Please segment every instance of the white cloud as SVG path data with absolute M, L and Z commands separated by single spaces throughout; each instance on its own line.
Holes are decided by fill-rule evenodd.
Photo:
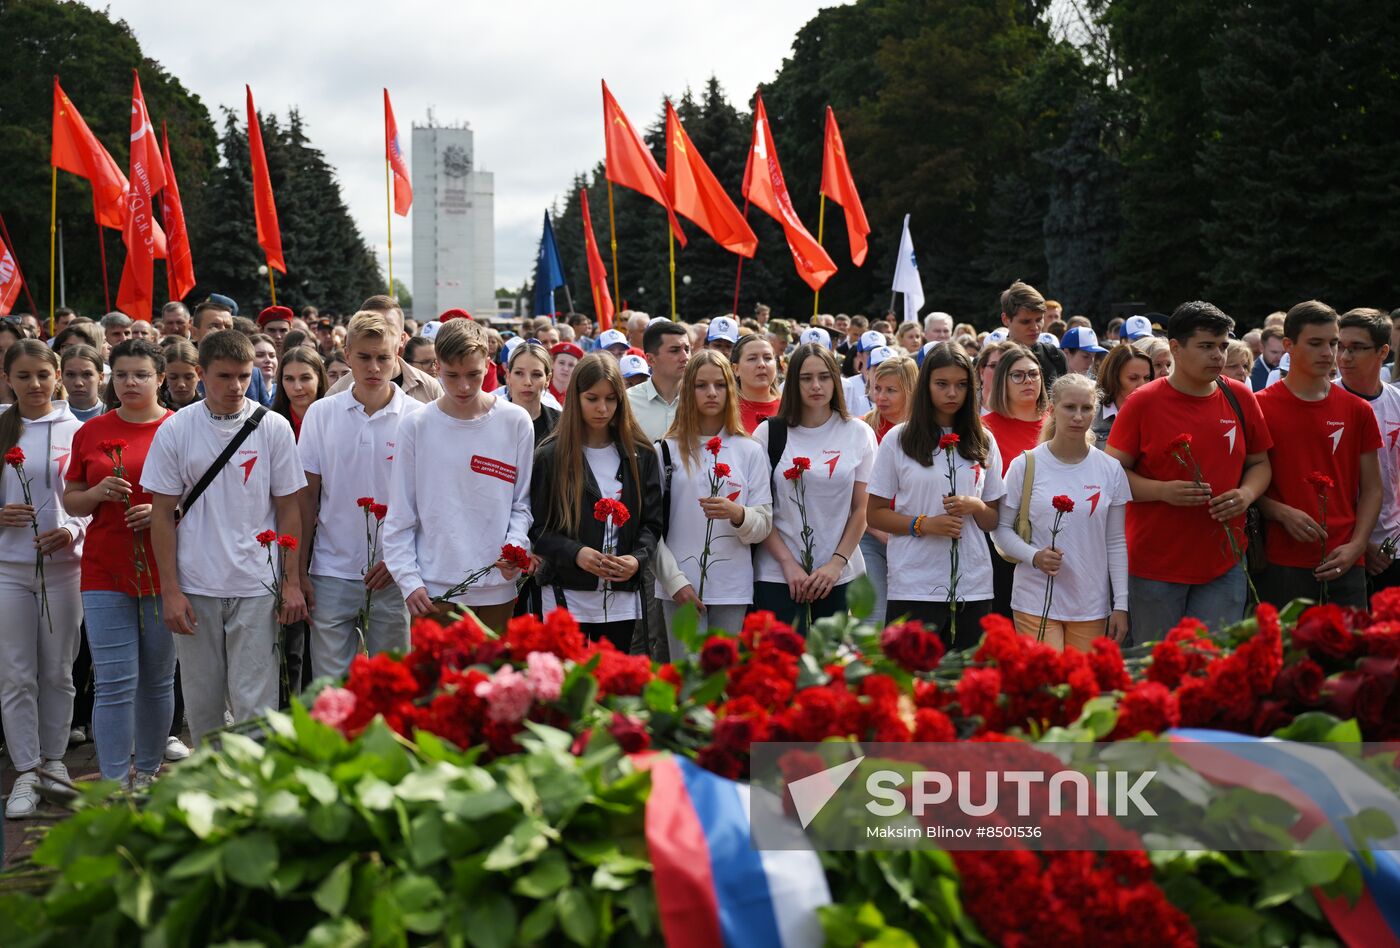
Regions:
M 231 3 L 112 0 L 107 11 L 130 25 L 145 51 L 202 98 L 217 121 L 221 105 L 243 112 L 245 82 L 251 84 L 258 109 L 282 114 L 299 107 L 311 139 L 335 168 L 352 215 L 384 265 L 386 237 L 381 88 L 389 87 L 404 149 L 411 151 L 411 123 L 424 121 L 430 106 L 440 122 L 469 121 L 474 129 L 478 167 L 495 173 L 496 284 L 516 287 L 531 273 L 540 211 L 562 197 L 576 172 L 588 170 L 603 157 L 599 79 L 603 78 L 639 127 L 651 121 L 663 94 L 677 96 L 688 86 L 698 91 L 713 73 L 740 108 L 758 84 L 773 79 L 799 29 L 824 5 L 813 0 L 717 0 L 687 7 L 645 0 L 582 4 L 528 0 L 481 2 L 270 0 Z M 411 217 L 394 219 L 394 275 L 408 283 L 411 272 Z

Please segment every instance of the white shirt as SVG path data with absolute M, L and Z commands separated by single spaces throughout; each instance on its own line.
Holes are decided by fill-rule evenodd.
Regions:
M 988 504 L 1004 497 L 1000 454 L 994 439 L 988 434 L 988 456 L 985 463 L 972 463 L 953 451 L 954 489 L 949 489 L 947 452 L 936 451 L 932 465 L 926 468 L 908 456 L 899 443 L 905 424 L 894 425 L 879 444 L 869 487 L 870 494 L 894 500 L 894 511 L 904 517 L 935 516 L 943 513 L 943 499 L 951 493 L 979 498 Z M 910 537 L 907 530 L 891 534 L 887 550 L 889 599 L 928 602 L 946 602 L 950 595 L 952 539 L 934 536 Z M 975 602 L 993 599 L 993 576 L 990 550 L 982 532 L 971 516 L 965 516 L 958 547 L 959 559 L 957 598 L 959 602 Z
M 867 395 L 867 388 L 864 378 L 858 373 L 857 375 L 842 378 L 843 392 L 848 413 L 853 416 L 865 416 L 873 407 Z
M 390 384 L 391 400 L 371 416 L 350 390 L 318 400 L 311 405 L 302 421 L 298 449 L 304 470 L 321 478 L 319 505 L 310 574 L 348 580 L 360 580 L 366 567 L 368 552 L 365 531 L 365 511 L 355 504 L 359 497 L 372 497 L 377 503 L 389 503 L 392 466 L 397 447 L 397 433 L 401 420 L 424 406 L 405 395 L 399 386 Z
M 186 594 L 228 598 L 249 598 L 267 595 L 273 577 L 267 565 L 267 551 L 253 539 L 258 532 L 276 528 L 273 498 L 293 495 L 307 484 L 291 427 L 282 415 L 269 411 L 179 523 L 177 556 L 180 588 Z M 246 397 L 241 411 L 232 420 L 214 420 L 206 401 L 196 402 L 178 411 L 157 430 L 143 468 L 141 486 L 148 492 L 184 498 L 259 405 Z
M 773 524 L 787 548 L 801 565 L 803 559 L 802 520 L 792 482 L 784 478 L 782 473 L 791 467 L 793 457 L 808 457 L 812 467 L 803 475 L 808 526 L 813 530 L 813 569 L 829 562 L 847 525 L 855 485 L 869 482 L 877 444 L 873 430 L 857 417 L 843 419 L 836 413 L 818 428 L 790 427 L 783 454 L 771 477 L 774 509 Z M 757 549 L 756 581 L 785 583 L 780 563 L 766 548 Z M 843 585 L 865 572 L 864 561 L 857 545 L 836 582 Z M 766 419 L 753 434 L 766 460 L 770 426 Z
M 30 483 L 30 490 L 40 535 L 62 526 L 74 541 L 45 560 L 46 565 L 70 564 L 76 569 L 81 559 L 85 530 L 92 517 L 73 517 L 63 507 L 64 480 L 70 463 L 73 437 L 82 424 L 66 403 L 58 402 L 58 407 L 40 418 L 32 420 L 21 418 L 21 430 L 17 446 L 25 452 L 24 472 Z M 27 523 L 24 527 L 0 527 L 0 562 L 34 565 L 35 561 L 34 532 Z M 1 504 L 24 503 L 22 485 L 14 468 L 5 464 L 0 474 Z M 11 406 L 3 411 L 18 411 L 18 407 Z
M 563 590 L 566 607 L 578 622 L 597 623 L 635 620 L 640 616 L 638 592 L 634 591 L 615 590 L 608 592 L 601 589 L 595 590 Z M 600 447 L 584 447 L 585 459 L 598 486 L 601 498 L 620 499 L 622 488 L 619 472 L 622 459 L 615 445 L 610 444 Z M 585 516 L 593 516 L 591 511 L 585 511 Z
M 711 495 L 709 477 L 716 461 L 729 465 L 730 475 L 722 482 L 718 493 L 747 508 L 771 503 L 771 479 L 765 449 L 748 436 L 723 434 L 721 448 L 717 457 L 704 450 L 704 437 L 688 470 L 676 439 L 667 439 L 672 464 L 670 513 L 665 543 L 698 595 L 700 588 L 700 558 L 703 553 L 707 524 L 714 523 L 702 600 L 708 605 L 751 604 L 754 578 L 751 548 L 739 539 L 737 528 L 727 520 L 709 521 L 697 500 Z M 671 599 L 657 583 L 657 596 Z
M 532 420 L 524 409 L 493 396 L 491 407 L 480 417 L 464 421 L 445 414 L 436 401 L 404 417 L 399 424 L 387 516 L 383 533 L 384 561 L 405 597 L 424 586 L 430 596 L 439 596 L 473 572 L 496 562 L 505 543 L 529 549 L 528 531 L 532 521 L 529 500 L 534 445 Z M 515 580 L 507 580 L 499 570 L 492 570 L 452 601 L 471 606 L 500 604 L 515 598 Z
M 679 393 L 668 403 L 656 389 L 653 380 L 649 379 L 628 390 L 628 396 L 632 412 L 639 426 L 651 441 L 662 439 L 675 417 L 679 401 Z
M 1388 538 L 1400 535 L 1400 445 L 1396 445 L 1400 438 L 1400 390 L 1389 384 L 1383 384 L 1381 393 L 1374 399 L 1359 395 L 1373 410 L 1381 433 L 1382 447 L 1378 452 L 1383 486 L 1381 511 L 1369 542 L 1378 546 Z
M 1126 475 L 1120 463 L 1102 451 L 1090 450 L 1085 459 L 1073 465 L 1057 459 L 1045 443 L 1034 448 L 1035 468 L 1030 503 L 1031 542 L 1028 546 L 1015 536 L 1014 528 L 1021 501 L 1026 465 L 1025 454 L 1015 459 L 1009 467 L 997 533 L 997 544 L 1020 560 L 1015 567 L 1011 603 L 1013 610 L 1035 616 L 1042 615 L 1048 577 L 1030 563 L 1035 553 L 1051 545 L 1051 535 L 1056 513 L 1051 500 L 1056 496 L 1068 496 L 1074 503 L 1074 510 L 1063 515 L 1054 545 L 1063 555 L 1061 570 L 1056 577 L 1049 617 L 1059 621 L 1088 621 L 1106 618 L 1112 610 L 1128 610 L 1127 549 L 1125 535 L 1125 510 L 1131 494 Z

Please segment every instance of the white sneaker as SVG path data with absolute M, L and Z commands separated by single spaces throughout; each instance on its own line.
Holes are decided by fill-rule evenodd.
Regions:
M 87 742 L 88 738 L 86 730 L 82 727 L 74 727 L 70 730 L 69 745 L 70 747 L 82 744 Z
M 42 785 L 47 788 L 51 786 L 66 790 L 69 789 L 67 785 L 72 783 L 71 777 L 67 768 L 62 760 L 45 760 L 40 766 L 38 772 L 40 776 Z
M 167 740 L 164 756 L 167 761 L 178 761 L 183 760 L 189 757 L 191 752 L 189 747 L 178 737 L 171 735 Z
M 35 771 L 29 771 L 18 776 L 13 785 L 5 809 L 5 816 L 9 819 L 23 819 L 33 816 L 37 808 L 39 800 L 37 789 L 39 774 Z

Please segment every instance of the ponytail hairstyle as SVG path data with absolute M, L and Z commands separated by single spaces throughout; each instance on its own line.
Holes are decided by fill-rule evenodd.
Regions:
M 643 496 L 637 452 L 652 450 L 651 444 L 634 419 L 618 360 L 607 354 L 594 352 L 581 359 L 571 375 L 564 405 L 556 427 L 546 438 L 546 442 L 553 440 L 557 465 L 555 488 L 551 493 L 549 522 L 558 525 L 561 533 L 577 538 L 583 525 L 593 512 L 584 510 L 584 489 L 586 482 L 584 450 L 586 426 L 580 394 L 605 381 L 611 385 L 617 398 L 617 407 L 609 425 L 611 439 L 630 470 L 636 487 L 639 508 Z M 637 517 L 642 510 L 629 511 Z
M 1092 405 L 1092 409 L 1096 410 L 1100 402 L 1100 391 L 1094 381 L 1083 375 L 1076 373 L 1068 373 L 1059 377 L 1051 388 L 1049 398 L 1051 410 L 1042 426 L 1040 434 L 1040 443 L 1046 443 L 1054 438 L 1056 427 L 1053 409 L 1069 392 L 1077 390 L 1088 392 Z M 1091 425 L 1086 431 L 1085 439 L 1091 448 L 1095 445 L 1097 439 Z
M 703 349 L 690 357 L 681 384 L 676 416 L 663 437 L 676 439 L 685 469 L 689 472 L 691 460 L 700 458 L 701 441 L 700 426 L 701 418 L 694 390 L 699 370 L 704 366 L 718 367 L 726 384 L 726 399 L 721 418 L 722 431 L 727 435 L 748 437 L 740 416 L 737 383 L 729 360 L 715 350 Z
M 954 343 L 945 343 L 936 347 L 926 355 L 919 375 L 908 422 L 901 432 L 900 447 L 908 457 L 925 467 L 933 466 L 942 432 L 937 420 L 931 392 L 932 375 L 935 370 L 952 367 L 964 370 L 968 383 L 967 392 L 962 405 L 954 415 L 952 429 L 959 439 L 957 450 L 964 459 L 972 463 L 986 464 L 990 449 L 990 438 L 981 421 L 977 374 L 972 360 L 962 348 Z
M 880 363 L 872 372 L 872 380 L 885 379 L 893 379 L 902 387 L 906 398 L 903 422 L 907 421 L 911 410 L 918 379 L 919 369 L 913 358 L 908 356 L 895 356 Z M 863 417 L 865 422 L 878 431 L 880 420 L 880 414 L 878 408 L 873 408 Z
M 141 358 L 150 361 L 157 376 L 162 378 L 157 387 L 157 404 L 165 408 L 170 407 L 164 385 L 163 377 L 166 370 L 167 358 L 161 348 L 154 344 L 144 340 L 133 338 L 124 341 L 116 346 L 110 354 L 110 363 L 115 375 L 115 364 L 119 358 Z M 109 379 L 104 389 L 102 399 L 108 411 L 120 408 L 120 401 L 115 390 L 114 377 Z
M 51 401 L 65 400 L 65 395 L 61 382 L 61 367 L 58 355 L 43 342 L 33 339 L 23 338 L 11 345 L 5 354 L 3 367 L 7 382 L 12 373 L 15 362 L 22 358 L 35 358 L 50 366 L 54 372 L 55 388 L 50 397 Z M 18 401 L 18 393 L 15 393 L 16 402 L 0 414 L 0 458 L 18 444 L 23 430 L 23 424 Z

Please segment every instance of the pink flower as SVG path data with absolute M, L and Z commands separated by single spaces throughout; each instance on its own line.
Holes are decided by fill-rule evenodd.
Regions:
M 356 698 L 354 693 L 344 688 L 336 687 L 327 687 L 319 693 L 310 712 L 311 718 L 332 727 L 339 729 L 355 710 Z
M 488 717 L 493 721 L 512 724 L 520 722 L 528 713 L 534 697 L 529 680 L 507 664 L 497 670 L 488 681 L 479 683 L 475 690 L 475 696 L 488 702 Z
M 550 652 L 531 652 L 527 657 L 527 676 L 535 698 L 542 701 L 554 701 L 560 697 L 564 675 L 564 669 L 558 657 Z

